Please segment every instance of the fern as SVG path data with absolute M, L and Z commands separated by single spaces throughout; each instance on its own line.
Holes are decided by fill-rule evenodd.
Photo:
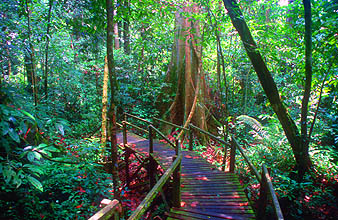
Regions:
M 252 127 L 259 136 L 263 139 L 269 139 L 269 135 L 267 133 L 264 129 L 264 127 L 259 121 L 254 118 L 247 115 L 241 115 L 237 117 L 237 120 L 242 122 Z

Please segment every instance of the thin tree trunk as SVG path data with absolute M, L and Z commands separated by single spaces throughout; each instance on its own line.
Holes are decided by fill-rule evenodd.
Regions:
M 114 40 L 115 44 L 114 42 L 114 48 L 117 49 L 115 50 L 120 49 L 119 36 L 119 30 L 118 23 L 114 23 Z
M 260 53 L 248 27 L 246 23 L 239 7 L 237 3 L 233 0 L 223 0 L 225 7 L 227 10 L 233 24 L 240 36 L 246 51 L 257 74 L 261 84 L 270 102 L 272 107 L 278 118 L 282 126 L 286 136 L 290 144 L 294 154 L 296 160 L 298 173 L 298 179 L 301 180 L 306 172 L 310 167 L 311 161 L 309 156 L 304 145 L 298 129 L 295 123 L 287 111 L 285 107 L 280 98 L 278 90 L 274 80 L 263 59 Z
M 303 0 L 304 9 L 305 17 L 305 85 L 304 94 L 302 102 L 301 113 L 301 134 L 302 140 L 304 144 L 304 148 L 308 148 L 308 144 L 307 133 L 307 127 L 308 105 L 311 91 L 312 73 L 312 40 L 311 33 L 312 35 L 311 28 L 312 24 L 311 17 L 311 4 L 310 0 Z M 307 152 L 307 149 L 303 149 L 306 150 Z
M 317 116 L 321 102 L 323 89 L 325 84 L 325 82 L 330 71 L 331 71 L 332 65 L 334 63 L 333 59 L 334 61 L 337 57 L 337 55 L 336 53 L 333 57 L 332 63 L 331 61 L 328 68 L 328 69 L 325 75 L 320 88 L 320 92 L 318 101 L 314 116 L 310 128 L 308 135 L 308 139 L 310 142 L 311 138 L 311 137 L 314 126 Z
M 8 75 L 7 81 L 9 81 L 12 70 L 11 58 L 10 53 L 8 47 L 6 47 L 6 50 L 8 58 L 7 57 L 8 61 L 8 65 L 7 74 L 5 75 Z M 0 78 L 2 78 L 1 76 Z
M 117 151 L 116 125 L 116 107 L 114 101 L 116 85 L 116 80 L 114 62 L 114 43 L 113 45 L 114 35 L 113 23 L 114 15 L 114 9 L 111 0 L 106 0 L 107 20 L 107 56 L 108 66 L 109 78 L 111 89 L 110 93 L 111 93 L 110 105 L 108 113 L 109 123 L 110 139 L 111 155 L 111 159 L 112 165 L 111 170 L 113 178 L 114 197 L 119 199 L 119 195 L 118 184 L 119 184 L 118 177 Z
M 38 102 L 37 97 L 37 87 L 36 82 L 37 82 L 35 70 L 34 50 L 31 37 L 32 34 L 30 22 L 30 12 L 28 4 L 28 0 L 25 1 L 26 5 L 27 21 L 27 22 L 29 42 L 29 46 L 30 46 L 29 50 L 30 60 L 32 67 L 31 71 L 32 83 L 32 88 L 34 101 L 34 105 L 37 106 Z
M 130 54 L 130 40 L 129 27 L 130 21 L 129 23 L 130 7 L 130 0 L 125 0 L 124 3 L 124 5 L 127 9 L 127 13 L 124 18 L 123 27 L 123 36 L 124 46 L 124 50 L 126 54 Z
M 104 76 L 103 80 L 102 103 L 102 118 L 101 141 L 102 153 L 102 157 L 104 154 L 105 148 L 107 140 L 107 117 L 108 99 L 108 65 L 107 56 L 105 57 Z
M 49 7 L 47 23 L 47 27 L 46 42 L 45 62 L 45 72 L 44 87 L 45 97 L 48 98 L 48 61 L 49 49 L 50 31 L 50 27 L 51 13 L 53 4 L 53 0 L 49 0 Z

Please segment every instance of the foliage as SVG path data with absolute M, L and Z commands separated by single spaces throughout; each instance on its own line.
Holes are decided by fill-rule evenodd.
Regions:
M 248 136 L 252 136 L 251 141 L 242 145 L 245 149 L 246 153 L 255 167 L 259 168 L 264 162 L 271 170 L 271 175 L 273 179 L 273 184 L 286 218 L 301 219 L 305 216 L 309 216 L 323 219 L 329 216 L 333 216 L 333 214 L 337 208 L 335 202 L 334 188 L 338 177 L 337 174 L 338 169 L 337 162 L 337 153 L 329 147 L 325 147 L 312 144 L 310 150 L 314 170 L 307 174 L 303 182 L 297 182 L 294 177 L 296 176 L 294 169 L 294 159 L 285 137 L 281 136 L 281 128 L 277 119 L 270 117 L 268 121 L 268 126 L 252 127 L 251 131 L 242 137 L 249 141 Z M 244 184 L 247 189 L 250 199 L 257 201 L 259 194 L 259 186 L 258 182 L 254 176 L 248 176 L 250 169 L 242 157 L 237 155 L 237 162 L 236 166 Z M 246 116 L 241 118 L 249 122 L 253 121 Z M 266 131 L 265 137 L 260 135 L 262 130 Z M 237 128 L 245 130 L 245 127 L 236 126 Z M 262 118 L 266 119 L 266 115 Z M 253 124 L 257 125 L 257 121 Z

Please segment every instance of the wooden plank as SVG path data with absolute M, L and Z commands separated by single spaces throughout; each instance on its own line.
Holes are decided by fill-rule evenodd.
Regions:
M 153 124 L 151 122 L 142 118 L 136 116 L 128 113 L 123 113 L 126 115 L 132 117 L 136 119 L 144 122 L 148 124 Z
M 178 209 L 174 208 L 171 210 L 175 213 L 187 213 L 200 215 L 210 217 L 204 219 L 212 219 L 216 218 L 225 219 L 239 219 L 237 220 L 246 219 L 254 219 L 255 217 L 254 215 L 250 213 L 244 214 L 226 214 L 228 213 L 223 214 L 215 212 L 204 212 L 191 209 L 182 208 Z
M 176 168 L 180 165 L 182 159 L 182 155 L 179 155 L 177 159 L 173 162 L 172 166 L 164 173 L 160 179 L 151 190 L 147 195 L 145 198 L 137 208 L 128 219 L 129 220 L 136 220 L 140 219 L 140 218 L 151 204 L 152 200 L 155 198 L 159 191 L 167 181 Z
M 178 220 L 188 220 L 186 219 L 193 220 L 211 220 L 209 219 L 218 220 L 224 220 L 224 218 L 220 218 L 214 217 L 212 218 L 209 216 L 204 215 L 200 214 L 193 213 L 181 211 L 175 211 L 165 214 L 168 216 L 167 220 L 173 219 Z
M 163 123 L 174 127 L 177 128 L 187 131 L 190 130 L 183 127 L 172 123 L 158 118 L 154 117 L 151 118 L 155 120 Z
M 210 133 L 201 129 L 198 127 L 192 124 L 190 124 L 191 128 L 192 128 L 201 132 L 202 133 L 206 134 L 207 135 L 216 141 L 217 141 L 225 145 L 231 146 L 230 145 L 230 144 L 221 139 Z
M 263 172 L 263 174 L 265 177 L 269 192 L 273 202 L 273 204 L 275 211 L 277 219 L 282 220 L 284 219 L 281 209 L 279 204 L 278 199 L 274 190 L 270 176 L 267 169 L 265 165 L 263 164 L 262 168 Z
M 87 220 L 107 220 L 113 218 L 117 220 L 119 215 L 122 211 L 121 205 L 118 200 L 114 200 L 112 201 L 102 209 Z

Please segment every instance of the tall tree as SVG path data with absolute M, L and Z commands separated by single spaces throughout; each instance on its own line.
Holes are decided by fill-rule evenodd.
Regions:
M 53 3 L 53 0 L 49 0 L 49 7 L 47 21 L 47 25 L 46 42 L 45 59 L 45 71 L 44 88 L 45 86 L 44 90 L 46 98 L 48 97 L 48 89 L 47 91 L 48 85 L 48 61 L 49 49 L 50 33 L 51 15 Z
M 108 112 L 109 126 L 110 141 L 111 157 L 112 166 L 111 167 L 111 171 L 113 176 L 114 194 L 116 198 L 119 198 L 118 181 L 117 147 L 116 128 L 116 114 L 115 95 L 117 87 L 115 71 L 114 60 L 114 22 L 114 8 L 111 0 L 106 0 L 107 20 L 107 53 L 108 69 L 110 85 L 110 104 Z
M 130 33 L 129 29 L 130 23 L 129 19 L 130 13 L 130 0 L 124 0 L 124 6 L 123 4 L 124 9 L 125 13 L 124 11 L 123 28 L 123 34 L 124 52 L 127 54 L 131 53 L 130 52 Z
M 252 64 L 256 72 L 262 86 L 270 102 L 272 107 L 280 122 L 293 151 L 296 161 L 298 173 L 298 179 L 301 181 L 305 173 L 311 166 L 311 160 L 308 151 L 309 144 L 306 137 L 304 126 L 307 126 L 306 119 L 307 110 L 302 110 L 302 123 L 306 123 L 302 126 L 301 133 L 285 107 L 280 97 L 276 84 L 259 51 L 257 45 L 252 36 L 239 6 L 235 0 L 223 0 L 225 8 L 226 8 L 231 19 L 233 25 L 239 33 L 245 49 Z M 311 24 L 308 23 L 311 18 L 311 13 L 307 10 L 311 10 L 309 1 L 304 0 L 305 11 L 306 11 L 305 15 L 307 34 L 305 35 L 311 34 Z M 306 88 L 304 94 L 302 109 L 307 108 L 309 88 Z M 308 70 L 306 71 L 306 75 L 312 74 L 309 66 L 307 66 Z M 306 36 L 307 40 L 307 44 L 311 44 L 311 37 Z M 307 48 L 307 56 L 311 54 L 311 49 Z M 311 79 L 307 76 L 307 85 L 310 81 L 311 86 Z M 310 63 L 306 64 L 310 65 Z
M 38 102 L 37 95 L 37 82 L 35 60 L 34 48 L 32 40 L 31 20 L 31 11 L 29 7 L 28 0 L 26 0 L 25 3 L 25 9 L 27 17 L 27 25 L 28 37 L 29 43 L 28 41 L 29 46 L 28 46 L 26 55 L 25 56 L 25 60 L 27 67 L 27 78 L 30 79 L 31 79 L 31 83 L 34 101 L 34 103 L 36 106 Z M 28 56 L 27 54 L 28 52 Z
M 109 76 L 108 69 L 108 64 L 107 55 L 105 58 L 104 75 L 103 79 L 102 96 L 102 114 L 101 133 L 101 138 L 102 156 L 103 156 L 105 147 L 107 142 L 107 117 L 108 99 L 108 80 Z
M 171 91 L 176 90 L 176 96 L 170 108 L 170 120 L 174 123 L 186 126 L 190 121 L 201 128 L 206 129 L 206 118 L 204 104 L 203 105 L 205 88 L 206 85 L 204 80 L 202 68 L 202 52 L 200 28 L 199 21 L 191 19 L 183 14 L 199 13 L 199 7 L 195 4 L 190 4 L 186 1 L 176 14 L 176 31 L 171 60 L 167 74 L 167 77 L 172 84 Z

